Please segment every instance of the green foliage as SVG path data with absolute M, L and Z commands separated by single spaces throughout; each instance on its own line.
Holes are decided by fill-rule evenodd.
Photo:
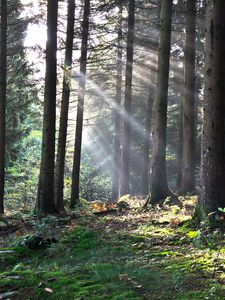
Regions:
M 31 131 L 29 135 L 25 137 L 21 143 L 21 148 L 20 150 L 23 155 L 18 157 L 16 161 L 10 163 L 6 171 L 5 203 L 7 209 L 11 211 L 14 210 L 18 211 L 22 210 L 25 212 L 30 212 L 35 202 L 39 171 L 40 156 L 41 146 L 41 132 L 35 130 Z
M 106 170 L 104 170 L 105 166 L 104 165 L 96 166 L 95 162 L 93 158 L 90 154 L 86 153 L 84 153 L 82 157 L 81 166 L 80 184 L 81 186 L 81 197 L 82 197 L 90 201 L 91 200 L 98 200 L 96 199 L 106 200 L 110 199 L 111 195 L 111 179 L 107 172 L 107 168 Z

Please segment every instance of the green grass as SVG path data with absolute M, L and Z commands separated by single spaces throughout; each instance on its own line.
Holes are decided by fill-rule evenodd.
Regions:
M 224 248 L 221 246 L 221 254 L 210 248 L 204 242 L 204 235 L 198 234 L 193 228 L 175 229 L 168 226 L 146 224 L 138 226 L 132 232 L 112 227 L 105 230 L 112 220 L 109 218 L 102 223 L 97 218 L 95 221 L 97 225 L 105 224 L 98 230 L 85 227 L 77 227 L 63 235 L 60 243 L 54 244 L 49 249 L 42 249 L 37 251 L 19 247 L 6 248 L 14 252 L 3 252 L 7 249 L 0 249 L 0 293 L 14 291 L 18 292 L 13 299 L 36 300 L 48 299 L 63 300 L 80 300 L 84 299 L 97 300 L 128 300 L 149 299 L 153 300 L 164 299 L 178 299 L 182 300 L 197 299 L 224 299 L 224 285 L 220 283 L 224 280 L 223 275 L 217 271 L 224 262 Z M 198 237 L 198 245 L 194 242 Z M 96 225 L 92 223 L 88 225 Z

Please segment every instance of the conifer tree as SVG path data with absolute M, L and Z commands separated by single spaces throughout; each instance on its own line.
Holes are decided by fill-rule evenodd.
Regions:
M 72 183 L 71 196 L 70 207 L 73 208 L 75 207 L 79 200 L 80 184 L 80 169 L 81 157 L 82 135 L 83 125 L 84 103 L 85 94 L 86 78 L 87 56 L 88 35 L 89 31 L 89 26 L 90 4 L 90 0 L 85 0 L 84 5 L 83 19 L 82 26 L 82 34 L 81 49 L 80 66 L 79 89 L 78 93 L 77 116 L 76 125 L 75 140 L 72 175 Z
M 152 164 L 151 187 L 151 201 L 154 205 L 171 194 L 167 182 L 166 167 L 166 140 L 167 118 L 168 89 L 169 71 L 170 54 L 171 32 L 171 25 L 173 2 L 172 0 L 161 0 L 160 26 L 160 39 L 159 43 L 158 64 L 157 89 L 156 95 L 155 108 L 155 120 L 153 134 L 153 143 Z
M 63 86 L 61 106 L 60 119 L 59 133 L 57 155 L 55 177 L 55 202 L 57 210 L 62 211 L 64 210 L 63 197 L 64 175 L 65 158 L 66 146 L 67 128 L 68 120 L 68 111 L 70 94 L 71 78 L 71 68 L 72 62 L 73 44 L 74 32 L 75 10 L 75 0 L 68 0 L 67 25 L 66 41 L 65 48 L 66 46 L 65 55 L 64 69 Z
M 56 104 L 56 86 L 57 74 L 56 70 L 57 36 L 57 27 L 58 5 L 58 0 L 48 0 L 47 5 L 47 32 L 46 55 L 46 65 L 45 84 L 44 105 L 43 128 L 42 148 L 40 172 L 39 186 L 38 190 L 37 205 L 38 214 L 48 214 L 55 213 L 56 211 L 54 200 L 54 178 L 55 156 L 55 138 Z
M 1 15 L 0 42 L 1 40 L 0 47 L 0 213 L 4 213 L 4 195 L 5 175 L 5 156 L 6 134 L 6 98 L 7 76 L 7 0 L 1 0 Z
M 132 91 L 132 81 L 133 59 L 134 32 L 135 18 L 135 0 L 129 0 L 128 17 L 128 23 L 127 46 L 126 68 L 125 75 L 125 86 L 124 107 L 123 130 L 122 152 L 121 169 L 121 195 L 129 194 L 130 188 L 130 146 L 131 130 L 130 117 L 131 113 Z
M 204 90 L 204 114 L 203 129 L 202 152 L 202 178 L 200 204 L 203 211 L 207 214 L 213 212 L 218 212 L 218 207 L 225 208 L 225 183 L 224 185 L 225 174 L 225 95 L 224 91 L 225 87 L 225 28 L 224 24 L 225 16 L 225 0 L 211 0 L 207 2 L 206 25 L 206 53 L 205 76 L 204 81 L 205 85 Z

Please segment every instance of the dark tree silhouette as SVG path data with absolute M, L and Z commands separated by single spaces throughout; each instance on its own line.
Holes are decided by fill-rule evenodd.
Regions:
M 202 179 L 200 203 L 201 207 L 206 213 L 217 212 L 219 207 L 225 208 L 225 186 L 224 182 L 225 178 L 225 97 L 225 30 L 224 22 L 225 18 L 225 0 L 218 0 L 216 1 L 207 1 L 206 26 L 206 57 L 205 74 L 204 105 L 203 141 L 202 142 Z
M 155 105 L 155 121 L 153 135 L 153 142 L 152 165 L 151 188 L 151 202 L 154 204 L 172 194 L 168 188 L 166 172 L 166 139 L 167 117 L 168 82 L 169 72 L 170 53 L 171 33 L 171 24 L 172 14 L 173 0 L 162 0 L 161 5 L 161 9 L 160 18 L 161 22 L 159 46 L 158 63 L 157 90 Z
M 58 4 L 58 0 L 48 0 L 47 17 L 47 32 L 46 55 L 46 64 L 45 85 L 44 106 L 43 129 L 42 149 L 40 173 L 39 186 L 37 202 L 37 209 L 39 214 L 48 214 L 56 212 L 54 201 L 54 177 L 55 155 L 55 132 L 56 110 L 56 82 L 57 76 L 56 67 L 57 37 L 57 26 Z
M 196 133 L 195 126 L 195 41 L 196 19 L 196 0 L 187 0 L 186 5 L 186 29 L 185 48 L 184 71 L 184 86 L 183 109 L 183 134 L 182 143 L 183 141 L 182 150 L 182 165 L 181 172 L 182 170 L 181 179 L 180 192 L 184 194 L 193 191 L 195 186 L 195 131 Z
M 129 0 L 128 19 L 128 24 L 127 47 L 126 69 L 125 76 L 125 92 L 124 107 L 123 130 L 122 152 L 121 169 L 121 195 L 129 194 L 130 168 L 130 140 L 131 126 L 129 118 L 131 114 L 132 89 L 132 81 L 133 59 L 133 52 L 134 36 L 135 14 L 135 0 Z
M 73 208 L 75 207 L 79 200 L 80 180 L 80 168 L 81 154 L 82 138 L 83 122 L 84 104 L 85 92 L 86 78 L 87 52 L 88 37 L 89 29 L 90 2 L 90 0 L 85 0 L 84 7 L 83 19 L 82 28 L 81 54 L 80 61 L 80 67 L 79 90 L 78 94 L 77 117 L 76 124 L 75 141 L 74 156 L 73 160 L 72 181 L 72 185 L 71 196 L 70 207 Z
M 115 106 L 114 111 L 114 121 L 115 125 L 114 134 L 113 159 L 113 168 L 112 183 L 113 181 L 112 188 L 112 201 L 117 200 L 119 195 L 119 189 L 120 167 L 120 145 L 121 123 L 121 116 L 119 110 L 121 106 L 122 90 L 122 1 L 120 1 L 119 6 L 119 13 L 117 39 L 117 66 L 116 89 Z
M 6 124 L 5 126 L 6 118 L 6 98 L 7 76 L 7 0 L 1 0 L 1 19 L 0 38 L 1 42 L 0 45 L 0 146 L 0 202 L 0 213 L 4 213 L 4 195 L 5 175 L 5 155 L 6 133 Z
M 55 178 L 55 203 L 57 210 L 62 211 L 64 210 L 63 198 L 64 176 L 65 159 L 66 145 L 67 129 L 68 121 L 68 112 L 70 93 L 71 70 L 73 49 L 74 28 L 75 14 L 75 0 L 68 0 L 67 25 L 66 43 L 65 45 L 66 49 L 65 56 L 64 69 L 63 86 L 61 106 L 60 119 L 59 133 L 58 144 L 56 165 Z

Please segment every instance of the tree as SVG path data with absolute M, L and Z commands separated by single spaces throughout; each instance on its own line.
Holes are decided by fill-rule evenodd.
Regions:
M 148 195 L 149 191 L 150 171 L 150 144 L 150 139 L 152 120 L 152 114 L 153 104 L 152 89 L 150 86 L 149 91 L 149 92 L 146 110 L 145 125 L 144 137 L 143 152 L 143 159 L 142 178 L 142 194 L 144 195 Z
M 161 19 L 160 36 L 159 46 L 158 61 L 158 65 L 157 88 L 155 106 L 155 121 L 153 135 L 153 151 L 152 155 L 151 198 L 151 202 L 154 204 L 172 194 L 168 188 L 166 172 L 166 138 L 167 116 L 168 83 L 169 73 L 170 50 L 171 28 L 172 10 L 173 4 L 173 0 L 162 0 L 161 4 L 160 21 Z
M 80 182 L 80 166 L 81 156 L 82 136 L 83 124 L 84 102 L 85 92 L 86 80 L 85 75 L 86 77 L 87 55 L 87 48 L 88 40 L 89 24 L 90 4 L 90 0 L 85 0 L 84 7 L 83 17 L 82 30 L 81 53 L 80 62 L 80 67 L 79 88 L 78 95 L 77 114 L 76 127 L 75 138 L 74 155 L 73 159 L 72 182 L 71 196 L 70 207 L 74 208 L 78 202 L 79 198 Z
M 135 14 L 135 0 L 129 0 L 128 17 L 128 23 L 127 46 L 127 56 L 126 60 L 125 83 L 124 109 L 123 126 L 123 135 L 122 148 L 121 171 L 121 195 L 129 194 L 129 184 L 130 178 L 129 180 L 130 172 L 130 137 L 131 129 L 130 118 L 131 112 L 132 90 L 132 80 L 133 58 L 133 52 L 134 36 Z
M 225 92 L 225 28 L 224 24 L 225 14 L 225 0 L 219 0 L 215 1 L 211 0 L 207 2 L 206 25 L 206 58 L 205 71 L 204 106 L 203 136 L 202 145 L 202 179 L 200 203 L 201 208 L 207 213 L 216 212 L 219 207 L 225 208 L 225 187 L 224 183 L 225 173 Z
M 119 185 L 120 163 L 120 138 L 121 124 L 121 120 L 119 110 L 121 105 L 122 91 L 122 1 L 120 1 L 119 6 L 119 18 L 118 22 L 117 51 L 117 64 L 116 87 L 116 92 L 114 112 L 114 119 L 115 127 L 114 132 L 113 161 L 112 190 L 112 201 L 117 200 L 119 195 Z
M 185 194 L 185 193 L 193 191 L 195 186 L 195 41 L 196 19 L 196 0 L 187 0 L 186 5 L 186 27 L 185 48 L 184 71 L 184 86 L 183 109 L 183 134 L 182 143 L 183 141 L 182 150 L 182 172 L 181 179 L 180 192 Z
M 0 145 L 1 143 L 0 152 L 0 213 L 4 213 L 4 196 L 5 174 L 5 154 L 6 120 L 6 99 L 7 77 L 7 0 L 1 0 L 1 28 L 0 37 L 1 41 L 0 48 L 0 71 L 1 69 L 0 76 Z
M 65 47 L 66 47 L 64 67 L 63 86 L 61 106 L 60 119 L 59 131 L 58 144 L 56 165 L 55 178 L 55 202 L 57 210 L 62 211 L 64 210 L 63 199 L 64 175 L 65 160 L 66 142 L 67 133 L 68 115 L 69 100 L 70 96 L 71 74 L 72 57 L 73 49 L 74 26 L 75 16 L 75 0 L 68 0 L 67 25 L 66 42 Z
M 44 105 L 43 128 L 42 148 L 40 172 L 39 189 L 37 203 L 37 209 L 39 214 L 52 213 L 56 212 L 54 201 L 54 188 L 55 144 L 55 132 L 56 110 L 56 82 L 57 78 L 56 67 L 57 37 L 57 26 L 58 4 L 58 0 L 48 0 L 47 5 L 47 32 L 46 55 L 46 63 L 45 84 Z

